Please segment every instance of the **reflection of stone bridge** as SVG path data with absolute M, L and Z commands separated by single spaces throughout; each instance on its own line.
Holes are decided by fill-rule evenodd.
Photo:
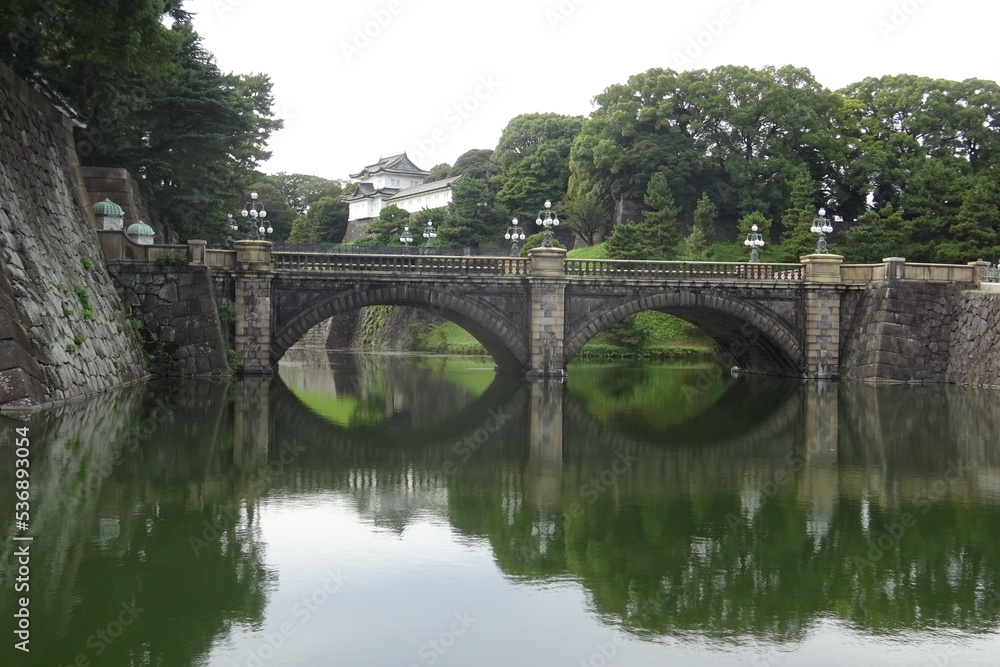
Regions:
M 613 425 L 598 422 L 560 382 L 531 383 L 499 374 L 487 390 L 452 414 L 440 414 L 439 419 L 415 425 L 407 420 L 359 428 L 341 427 L 310 411 L 282 382 L 264 378 L 246 378 L 237 385 L 235 413 L 235 454 L 239 465 L 252 467 L 269 458 L 278 447 L 289 443 L 306 448 L 303 460 L 335 462 L 363 468 L 387 466 L 402 469 L 412 466 L 452 473 L 459 463 L 475 453 L 499 460 L 518 459 L 559 474 L 564 461 L 599 450 L 612 457 L 623 451 L 647 455 L 711 443 L 712 450 L 769 457 L 775 450 L 801 447 L 836 452 L 836 393 L 813 385 L 806 390 L 782 380 L 763 389 L 760 380 L 736 379 L 720 400 L 695 417 L 645 439 L 626 435 Z M 752 419 L 735 426 L 730 418 L 735 410 L 744 410 Z M 805 436 L 800 432 L 804 419 L 807 424 Z

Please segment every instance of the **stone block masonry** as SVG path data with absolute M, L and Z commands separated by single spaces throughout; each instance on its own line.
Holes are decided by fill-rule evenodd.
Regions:
M 0 279 L 0 409 L 26 410 L 79 398 L 148 376 L 141 351 L 132 337 L 118 293 L 104 266 L 74 145 L 72 123 L 41 94 L 0 63 Z
M 949 339 L 950 351 L 945 377 L 947 382 L 972 385 L 1000 387 L 1000 293 L 979 291 L 963 291 L 956 298 L 956 316 L 951 322 Z
M 201 376 L 229 374 L 225 340 L 216 304 L 213 281 L 209 268 L 204 266 L 166 267 L 143 265 L 118 264 L 109 266 L 109 270 L 117 283 L 121 297 L 131 317 L 140 322 L 150 360 L 150 368 L 154 374 L 166 376 Z
M 911 281 L 884 281 L 874 283 L 844 310 L 841 325 L 844 335 L 846 379 L 886 382 L 949 383 L 1000 387 L 1000 294 L 977 291 L 960 284 Z

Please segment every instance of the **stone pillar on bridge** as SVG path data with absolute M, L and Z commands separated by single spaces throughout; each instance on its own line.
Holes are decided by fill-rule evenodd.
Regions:
M 531 366 L 527 373 L 529 378 L 558 377 L 566 377 L 564 359 L 565 309 L 565 289 L 568 281 L 565 274 L 565 249 L 536 247 L 529 251 L 530 267 L 529 271 L 530 293 L 530 335 Z
M 804 340 L 806 377 L 816 379 L 835 379 L 839 377 L 839 362 L 841 283 L 840 269 L 843 262 L 843 256 L 828 254 L 814 254 L 799 258 L 804 265 L 805 301 L 805 323 Z
M 273 275 L 271 259 L 271 243 L 263 241 L 248 241 L 236 241 L 235 301 L 236 311 L 235 349 L 237 358 L 237 374 L 269 374 L 273 372 L 270 362 L 271 330 L 271 282 Z

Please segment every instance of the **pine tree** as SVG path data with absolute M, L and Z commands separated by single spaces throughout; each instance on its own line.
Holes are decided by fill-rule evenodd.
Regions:
M 996 193 L 982 180 L 977 180 L 965 193 L 954 224 L 950 227 L 950 232 L 958 243 L 960 253 L 972 260 L 996 243 L 998 235 L 996 226 L 1000 220 L 1000 209 L 997 204 Z
M 445 219 L 439 223 L 440 238 L 442 245 L 462 246 L 497 245 L 511 219 L 502 208 L 497 206 L 495 196 L 484 181 L 464 176 L 452 186 L 452 200 L 448 206 Z
M 717 214 L 717 208 L 705 192 L 703 193 L 696 206 L 694 214 L 694 228 L 700 229 L 702 237 L 707 247 L 715 242 L 715 231 L 714 226 Z
M 782 223 L 785 230 L 781 237 L 784 259 L 788 261 L 797 262 L 801 256 L 811 254 L 815 251 L 817 237 L 810 230 L 818 214 L 814 206 L 816 190 L 814 182 L 806 172 L 803 172 L 792 181 L 791 200 L 791 207 L 786 210 L 782 218 Z
M 853 263 L 871 263 L 880 262 L 885 258 L 899 255 L 905 245 L 904 235 L 901 229 L 903 222 L 901 212 L 893 210 L 892 204 L 888 204 L 880 211 L 868 210 L 858 219 L 857 224 L 844 232 L 841 237 L 841 249 L 846 261 Z
M 609 259 L 649 259 L 653 251 L 649 242 L 647 225 L 629 221 L 615 226 L 605 242 L 605 250 Z
M 644 200 L 649 209 L 644 214 L 645 231 L 648 238 L 649 256 L 643 259 L 670 259 L 674 257 L 680 237 L 677 225 L 679 210 L 675 202 L 665 174 L 657 172 L 650 180 Z
M 708 261 L 711 248 L 705 237 L 702 227 L 695 225 L 685 242 L 685 251 L 682 259 L 689 261 Z
M 391 205 L 382 209 L 379 216 L 369 227 L 368 236 L 365 240 L 373 245 L 379 245 L 384 246 L 400 244 L 399 238 L 404 226 L 410 222 L 410 213 L 395 205 Z

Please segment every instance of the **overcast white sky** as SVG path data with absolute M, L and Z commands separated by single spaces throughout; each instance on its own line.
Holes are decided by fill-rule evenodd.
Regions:
M 679 3 L 632 0 L 506 0 L 498 3 L 463 0 L 359 0 L 349 3 L 302 0 L 186 0 L 185 9 L 196 14 L 195 25 L 223 71 L 268 73 L 273 81 L 277 113 L 287 124 L 269 142 L 273 155 L 264 172 L 296 172 L 341 179 L 382 157 L 405 151 L 424 169 L 453 160 L 470 148 L 494 148 L 505 125 L 518 114 L 537 112 L 590 115 L 593 97 L 608 86 L 650 68 L 707 69 L 726 64 L 808 67 L 819 82 L 834 90 L 869 76 L 904 73 L 961 80 L 974 77 L 1000 81 L 1000 48 L 994 35 L 1000 14 L 1000 3 L 977 0 L 840 0 L 832 3 L 785 0 L 711 0 Z

